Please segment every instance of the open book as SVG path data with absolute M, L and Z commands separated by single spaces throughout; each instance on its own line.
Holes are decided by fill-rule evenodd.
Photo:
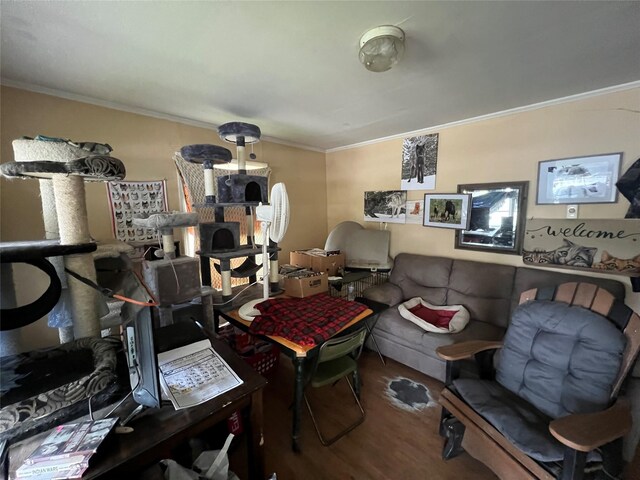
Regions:
M 110 418 L 101 420 L 83 422 L 57 426 L 16 471 L 16 478 L 37 480 L 52 479 L 63 479 L 80 478 L 89 465 L 89 459 L 96 451 L 98 447 L 117 422 L 118 418 Z

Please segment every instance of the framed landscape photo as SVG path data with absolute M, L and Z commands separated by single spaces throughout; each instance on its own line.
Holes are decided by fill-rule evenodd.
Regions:
M 614 203 L 617 199 L 617 190 L 615 186 L 619 176 L 622 153 L 611 153 L 598 155 L 551 160 L 539 162 L 536 204 L 607 203 Z
M 471 201 L 471 194 L 466 194 L 447 193 L 443 194 L 425 194 L 424 199 L 424 207 L 423 226 L 458 229 L 467 229 L 469 225 Z

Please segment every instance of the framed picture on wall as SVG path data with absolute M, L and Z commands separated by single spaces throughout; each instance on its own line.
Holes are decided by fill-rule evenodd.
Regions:
M 458 229 L 467 229 L 469 225 L 471 201 L 471 194 L 466 194 L 447 193 L 443 194 L 425 194 L 424 199 L 424 207 L 423 226 Z
M 551 160 L 539 162 L 536 204 L 606 203 L 614 203 L 617 199 L 617 191 L 615 184 L 618 180 L 622 157 L 622 153 L 611 153 L 598 155 Z

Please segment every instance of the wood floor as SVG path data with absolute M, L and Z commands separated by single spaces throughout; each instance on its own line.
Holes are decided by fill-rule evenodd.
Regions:
M 437 431 L 440 407 L 435 405 L 418 412 L 407 411 L 394 406 L 385 393 L 390 378 L 405 377 L 427 386 L 435 401 L 443 384 L 389 359 L 384 367 L 376 353 L 364 351 L 360 361 L 362 380 L 362 403 L 367 415 L 363 424 L 331 446 L 322 446 L 313 427 L 308 411 L 303 406 L 302 431 L 302 453 L 296 454 L 291 449 L 291 405 L 293 388 L 293 369 L 290 361 L 281 355 L 280 364 L 264 393 L 266 470 L 268 474 L 276 472 L 278 480 L 336 479 L 377 480 L 469 479 L 480 480 L 497 478 L 489 469 L 465 453 L 446 462 L 441 459 L 442 440 Z M 345 382 L 341 380 L 336 386 L 309 390 L 310 401 L 323 430 L 329 436 L 340 429 L 340 420 L 352 421 L 359 413 Z M 231 468 L 242 478 L 246 478 L 246 457 L 240 446 L 231 456 Z

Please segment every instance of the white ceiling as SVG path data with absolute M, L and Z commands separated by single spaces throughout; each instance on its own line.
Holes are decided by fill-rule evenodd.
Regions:
M 347 1 L 249 2 L 129 1 L 33 2 L 1 1 L 1 74 L 3 83 L 131 110 L 151 112 L 214 127 L 231 120 L 259 124 L 265 138 L 326 150 L 640 80 L 640 2 L 588 1 L 564 2 L 455 2 Z M 384 73 L 370 73 L 357 61 L 358 39 L 369 28 L 384 24 L 398 25 L 407 33 L 405 56 L 399 65 Z

